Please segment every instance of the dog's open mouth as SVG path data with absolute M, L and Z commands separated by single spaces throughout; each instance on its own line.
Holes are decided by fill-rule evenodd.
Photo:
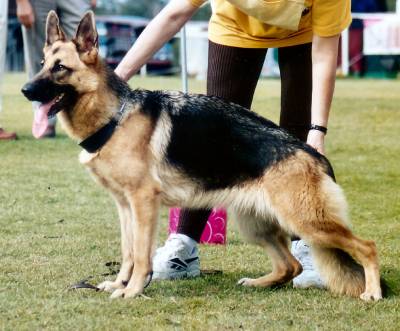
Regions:
M 49 101 L 45 103 L 41 103 L 35 113 L 34 122 L 32 130 L 33 135 L 37 138 L 40 138 L 48 127 L 48 119 L 56 115 L 62 108 L 62 103 L 65 93 L 61 93 L 61 94 Z
M 61 109 L 62 101 L 64 97 L 64 95 L 66 94 L 62 93 L 61 94 L 54 98 L 50 101 L 46 103 L 41 103 L 39 107 L 40 111 L 44 113 L 43 115 L 44 115 L 50 118 L 57 114 Z

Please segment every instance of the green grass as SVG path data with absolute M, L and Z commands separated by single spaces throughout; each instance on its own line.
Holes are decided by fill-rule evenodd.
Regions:
M 297 290 L 288 285 L 279 289 L 252 289 L 235 286 L 237 279 L 247 275 L 258 276 L 270 270 L 270 264 L 261 249 L 243 244 L 230 221 L 227 246 L 201 246 L 202 268 L 222 270 L 222 274 L 212 275 L 192 280 L 153 282 L 146 292 L 151 299 L 110 300 L 107 293 L 97 293 L 89 290 L 67 291 L 69 285 L 89 276 L 93 276 L 92 283 L 103 281 L 101 274 L 107 272 L 104 262 L 120 260 L 119 231 L 116 210 L 108 194 L 94 183 L 77 160 L 79 148 L 60 131 L 56 139 L 37 141 L 30 136 L 32 114 L 30 105 L 18 92 L 25 79 L 25 75 L 7 75 L 4 86 L 4 111 L 1 115 L 4 127 L 18 131 L 20 139 L 14 142 L 0 142 L 0 330 L 177 330 L 181 329 L 214 330 L 398 330 L 400 326 L 400 241 L 400 178 L 399 174 L 400 150 L 400 81 L 338 80 L 327 140 L 327 153 L 335 168 L 338 180 L 346 192 L 356 233 L 363 237 L 377 240 L 383 277 L 391 288 L 391 295 L 381 302 L 368 304 L 346 297 L 336 297 L 323 290 Z M 276 121 L 279 115 L 279 80 L 262 80 L 259 84 L 254 103 L 254 110 Z M 177 78 L 143 78 L 135 77 L 131 85 L 154 89 L 160 88 L 179 89 L 181 84 Z M 167 210 L 162 210 L 159 241 L 166 239 Z M 204 83 L 190 81 L 192 91 L 204 92 Z

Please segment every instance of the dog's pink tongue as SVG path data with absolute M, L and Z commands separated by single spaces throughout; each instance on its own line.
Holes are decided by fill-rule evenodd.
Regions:
M 34 137 L 38 139 L 41 138 L 44 134 L 48 126 L 48 111 L 49 113 L 51 107 L 54 103 L 54 101 L 53 100 L 48 103 L 44 104 L 41 104 L 38 108 L 34 113 L 34 120 L 32 128 L 32 133 Z

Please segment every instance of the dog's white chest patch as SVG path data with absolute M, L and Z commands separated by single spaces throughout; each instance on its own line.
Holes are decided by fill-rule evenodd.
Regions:
M 79 155 L 79 162 L 82 164 L 87 164 L 91 162 L 98 154 L 98 152 L 94 153 L 90 153 L 85 150 L 82 150 Z

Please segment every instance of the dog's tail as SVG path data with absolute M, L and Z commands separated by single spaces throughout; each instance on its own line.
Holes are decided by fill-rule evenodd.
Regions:
M 338 249 L 328 248 L 313 245 L 311 248 L 313 257 L 318 270 L 320 272 L 322 279 L 329 290 L 334 293 L 357 297 L 364 292 L 365 286 L 365 276 L 363 267 L 359 264 L 348 254 Z

